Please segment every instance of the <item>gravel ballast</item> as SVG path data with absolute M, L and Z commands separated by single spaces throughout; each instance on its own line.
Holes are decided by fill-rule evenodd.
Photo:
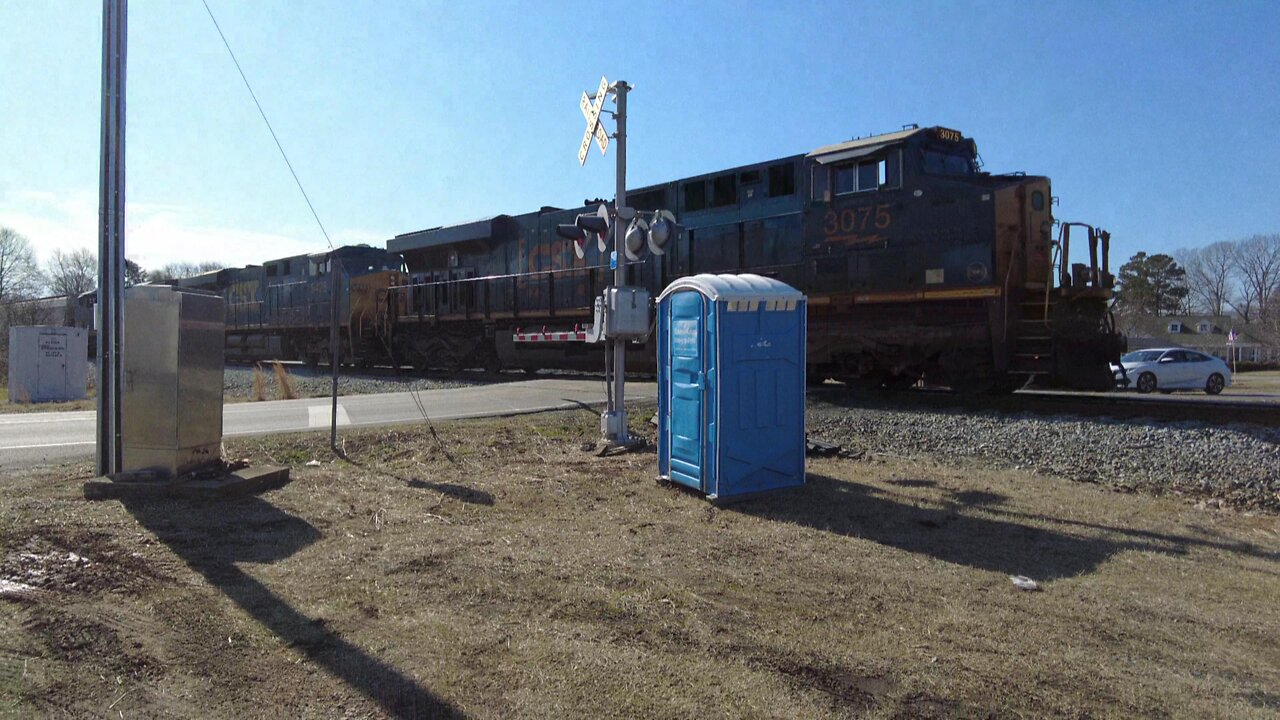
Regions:
M 1124 490 L 1140 490 L 1157 494 L 1172 493 L 1222 501 L 1233 506 L 1280 511 L 1280 430 L 1247 425 L 1211 426 L 1196 422 L 1162 423 L 1138 420 L 1087 419 L 1074 416 L 1004 415 L 988 412 L 948 410 L 913 411 L 837 406 L 821 402 L 810 402 L 807 421 L 809 436 L 837 443 L 849 450 L 904 456 L 918 455 L 972 459 L 1079 481 L 1102 484 Z
M 398 376 L 366 374 L 344 371 L 339 375 L 339 395 L 357 395 L 464 387 L 486 383 L 480 379 L 453 378 L 425 378 L 409 374 Z M 300 398 L 329 396 L 331 388 L 331 376 L 326 368 L 313 369 L 300 365 L 284 365 L 296 397 Z M 224 370 L 224 397 L 229 400 L 254 400 L 254 366 L 227 366 Z M 265 400 L 283 399 L 271 364 L 263 364 L 262 368 L 265 384 Z

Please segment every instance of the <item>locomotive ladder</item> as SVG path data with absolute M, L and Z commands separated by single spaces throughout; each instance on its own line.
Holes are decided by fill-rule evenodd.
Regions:
M 1056 298 L 1053 294 L 1045 292 L 1045 283 L 1027 283 L 1021 294 L 1011 347 L 1010 374 L 1025 376 L 1028 381 L 1040 376 L 1052 374 L 1054 365 L 1051 319 Z

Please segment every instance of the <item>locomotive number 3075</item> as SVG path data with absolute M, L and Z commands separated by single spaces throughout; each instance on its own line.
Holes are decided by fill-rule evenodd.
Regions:
M 847 207 L 840 209 L 829 209 L 825 214 L 823 220 L 823 231 L 825 235 L 860 233 L 867 231 L 870 225 L 879 230 L 884 230 L 890 227 L 892 223 L 892 216 L 889 211 L 889 204 L 880 204 L 875 206 Z

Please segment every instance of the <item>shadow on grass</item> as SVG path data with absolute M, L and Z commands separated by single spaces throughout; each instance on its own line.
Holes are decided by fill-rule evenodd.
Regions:
M 216 502 L 157 500 L 129 500 L 124 503 L 128 511 L 198 573 L 288 645 L 294 646 L 309 658 L 378 704 L 390 716 L 401 718 L 462 718 L 461 712 L 417 683 L 414 679 L 342 638 L 339 634 L 325 627 L 325 619 L 306 616 L 249 574 L 237 567 L 237 563 L 273 563 L 288 557 L 318 540 L 322 534 L 305 520 L 289 514 L 256 496 Z
M 494 496 L 488 492 L 452 483 L 431 482 L 414 478 L 407 481 L 407 486 L 411 488 L 431 490 L 442 494 L 448 497 L 467 503 L 488 506 L 493 506 L 495 502 Z
M 1267 555 L 1250 546 L 1222 543 L 1175 535 L 1123 529 L 1007 512 L 998 507 L 1007 498 L 993 492 L 944 492 L 934 501 L 816 474 L 808 474 L 806 486 L 795 491 L 743 501 L 726 509 L 773 520 L 791 522 L 836 534 L 863 539 L 958 565 L 1045 580 L 1073 577 L 1088 573 L 1119 551 L 1134 550 L 1183 555 L 1193 546 L 1213 547 L 1253 555 Z M 1090 538 L 1052 527 L 1056 524 L 1090 529 Z M 928 487 L 927 483 L 897 482 L 908 487 Z M 971 514 L 978 509 L 996 518 Z M 1018 522 L 1030 519 L 1038 524 Z

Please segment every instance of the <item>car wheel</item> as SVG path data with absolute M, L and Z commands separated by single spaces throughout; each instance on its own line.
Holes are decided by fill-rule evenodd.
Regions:
M 1214 373 L 1206 380 L 1205 391 L 1207 394 L 1214 395 L 1221 393 L 1225 386 L 1225 379 L 1220 373 Z
M 1157 378 L 1152 372 L 1144 372 L 1138 378 L 1136 386 L 1138 392 L 1144 394 L 1153 392 L 1156 388 L 1157 384 Z

